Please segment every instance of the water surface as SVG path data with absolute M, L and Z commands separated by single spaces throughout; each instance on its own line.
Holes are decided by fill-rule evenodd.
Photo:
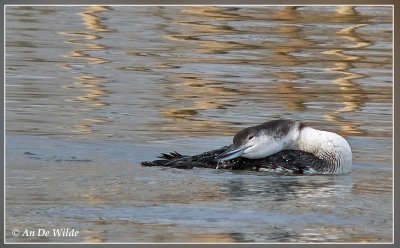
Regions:
M 187 6 L 183 7 L 95 6 L 56 7 L 34 6 L 7 6 L 6 14 L 6 241 L 11 242 L 307 242 L 392 242 L 392 8 L 383 6 L 341 7 L 308 6 L 293 9 L 281 6 L 257 7 L 235 7 Z M 348 140 L 353 150 L 353 173 L 345 176 L 275 176 L 259 173 L 202 169 L 184 170 L 141 167 L 140 161 L 153 159 L 161 152 L 178 151 L 185 154 L 194 154 L 229 144 L 233 134 L 242 128 L 276 118 L 288 118 L 302 120 L 317 128 L 339 133 Z M 43 228 L 74 228 L 81 233 L 76 237 L 13 237 L 12 230 L 16 228 L 21 230 Z

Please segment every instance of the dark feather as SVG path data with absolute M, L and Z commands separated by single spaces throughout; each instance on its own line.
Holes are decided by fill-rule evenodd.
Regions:
M 259 159 L 249 159 L 241 157 L 231 160 L 223 162 L 218 162 L 216 159 L 217 156 L 227 150 L 230 146 L 226 146 L 221 148 L 202 153 L 198 155 L 190 156 L 184 156 L 175 151 L 168 154 L 163 153 L 159 158 L 163 158 L 161 160 L 147 161 L 140 163 L 145 166 L 159 166 L 184 169 L 191 169 L 195 167 L 206 168 L 216 168 L 236 170 L 252 170 L 257 171 L 281 168 L 293 171 L 293 174 L 303 174 L 305 170 L 312 168 L 317 171 L 322 171 L 326 164 L 326 162 L 314 156 L 313 154 L 297 150 L 284 150 L 267 157 Z

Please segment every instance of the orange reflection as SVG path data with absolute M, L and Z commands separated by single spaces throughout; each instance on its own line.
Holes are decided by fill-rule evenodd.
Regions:
M 356 69 L 363 60 L 363 56 L 359 54 L 360 49 L 364 49 L 371 45 L 371 41 L 356 30 L 368 26 L 368 21 L 371 17 L 359 14 L 353 6 L 339 7 L 335 12 L 297 6 L 273 8 L 249 8 L 244 11 L 240 8 L 230 8 L 206 6 L 183 7 L 176 17 L 166 11 L 160 10 L 157 17 L 165 18 L 165 25 L 161 25 L 159 31 L 168 46 L 151 48 L 145 51 L 133 51 L 129 55 L 161 58 L 152 67 L 139 65 L 122 69 L 143 72 L 155 72 L 162 76 L 163 83 L 161 96 L 165 104 L 159 107 L 159 112 L 163 119 L 149 125 L 159 130 L 187 135 L 229 135 L 236 131 L 238 123 L 242 125 L 247 113 L 241 102 L 246 102 L 251 110 L 252 104 L 265 106 L 266 116 L 273 116 L 268 112 L 273 112 L 274 116 L 297 112 L 310 112 L 314 110 L 308 106 L 316 106 L 317 111 L 325 112 L 325 119 L 337 123 L 344 135 L 361 135 L 366 133 L 355 120 L 345 120 L 343 113 L 362 112 L 362 108 L 370 97 L 363 86 L 356 81 L 367 76 Z M 333 84 L 320 84 L 313 78 L 315 85 L 302 78 L 312 71 L 312 67 L 319 69 L 328 67 L 326 75 L 337 78 L 332 79 Z M 343 105 L 340 109 L 327 111 L 320 108 L 317 103 L 325 104 L 333 99 Z M 323 36 L 323 24 L 344 27 L 339 32 Z M 226 113 L 223 109 L 238 107 L 239 121 L 233 113 L 225 119 L 220 116 Z M 330 37 L 336 41 L 342 39 L 347 42 L 332 45 L 324 39 Z M 233 71 L 241 66 L 249 68 L 249 72 L 243 71 L 244 76 Z M 264 113 L 257 109 L 260 119 Z M 366 67 L 376 65 L 370 62 Z M 252 73 L 253 68 L 257 69 Z
M 363 23 L 359 25 L 355 25 L 348 28 L 341 29 L 337 34 L 342 38 L 354 43 L 346 49 L 334 49 L 323 52 L 323 54 L 331 55 L 338 58 L 336 62 L 333 62 L 333 68 L 328 68 L 327 70 L 339 73 L 339 77 L 333 81 L 334 84 L 339 86 L 340 94 L 340 98 L 338 99 L 343 105 L 343 107 L 333 112 L 325 114 L 324 118 L 329 121 L 337 123 L 340 127 L 342 135 L 365 135 L 366 131 L 360 127 L 359 123 L 352 121 L 346 121 L 342 115 L 342 113 L 359 111 L 360 109 L 368 100 L 363 88 L 359 84 L 354 81 L 367 76 L 360 73 L 355 73 L 350 69 L 354 68 L 353 63 L 360 61 L 363 57 L 356 55 L 348 55 L 346 52 L 350 49 L 359 49 L 371 45 L 371 42 L 362 38 L 361 36 L 357 34 L 356 29 L 365 26 Z M 346 13 L 350 11 L 350 15 L 354 15 L 358 12 L 353 12 L 354 8 L 346 8 L 347 12 Z
M 101 100 L 102 97 L 106 96 L 108 92 L 104 88 L 103 84 L 107 82 L 104 78 L 100 77 L 92 76 L 82 76 L 74 79 L 76 79 L 72 86 L 63 87 L 71 89 L 77 88 L 86 92 L 85 95 L 78 96 L 74 98 L 70 99 L 66 99 L 66 101 L 73 102 L 80 102 L 84 103 L 89 104 L 94 107 L 103 107 L 109 105 Z
M 99 33 L 110 31 L 103 23 L 104 18 L 97 15 L 100 13 L 112 10 L 111 8 L 99 6 L 88 6 L 84 12 L 79 13 L 86 28 L 84 31 L 65 32 L 61 34 L 68 38 L 65 43 L 73 45 L 74 50 L 65 55 L 72 61 L 60 65 L 66 69 L 76 71 L 81 75 L 74 77 L 75 81 L 70 84 L 64 86 L 64 88 L 69 89 L 73 92 L 80 92 L 80 95 L 64 100 L 78 105 L 78 111 L 88 112 L 87 115 L 95 109 L 103 108 L 109 104 L 103 100 L 109 93 L 105 88 L 105 84 L 110 81 L 106 78 L 90 71 L 89 65 L 101 65 L 109 62 L 108 60 L 97 55 L 100 52 L 104 51 L 108 48 L 99 41 L 103 38 Z M 102 118 L 88 118 L 79 120 L 71 132 L 89 135 L 94 132 L 94 126 L 110 122 Z M 92 51 L 96 51 L 96 56 L 93 55 Z M 81 68 L 88 68 L 87 70 Z
M 111 7 L 99 6 L 89 6 L 85 12 L 80 13 L 80 17 L 81 16 L 83 21 L 87 28 L 87 29 L 91 30 L 95 32 L 105 32 L 110 31 L 103 23 L 104 18 L 100 17 L 97 15 L 98 13 L 107 12 L 113 9 L 109 8 Z

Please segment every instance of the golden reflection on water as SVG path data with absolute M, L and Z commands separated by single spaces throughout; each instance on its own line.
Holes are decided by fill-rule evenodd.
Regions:
M 238 15 L 231 13 L 230 13 L 226 11 L 232 9 L 232 8 L 225 8 L 210 6 L 194 6 L 196 7 L 190 6 L 186 6 L 181 12 L 187 14 L 190 18 L 190 15 L 197 16 L 199 16 L 209 18 L 212 20 L 220 20 L 218 21 L 229 20 L 238 17 Z
M 323 21 L 327 18 L 333 22 L 355 23 L 355 25 L 345 27 L 338 31 L 335 36 L 351 43 L 343 48 L 336 47 L 321 51 L 321 55 L 331 56 L 331 67 L 327 63 L 326 71 L 338 75 L 331 81 L 334 87 L 335 101 L 343 107 L 324 113 L 325 121 L 331 122 L 338 126 L 342 135 L 364 135 L 368 132 L 361 127 L 360 123 L 346 119 L 343 114 L 360 110 L 364 105 L 369 100 L 358 80 L 367 77 L 361 73 L 354 72 L 355 62 L 362 62 L 364 57 L 347 53 L 359 49 L 364 49 L 374 43 L 358 33 L 357 29 L 370 25 L 362 22 L 367 22 L 369 18 L 361 15 L 356 11 L 354 6 L 346 6 L 338 7 L 335 14 L 331 16 L 325 16 L 320 13 L 310 16 L 302 15 L 298 7 L 289 7 L 275 11 L 271 17 L 261 11 L 251 17 L 267 21 L 285 20 L 286 22 L 278 23 L 273 31 L 262 30 L 262 32 L 271 32 L 284 38 L 285 42 L 281 44 L 268 41 L 255 45 L 237 41 L 225 40 L 214 40 L 207 37 L 215 35 L 222 36 L 240 34 L 236 29 L 223 21 L 230 20 L 246 20 L 250 17 L 229 13 L 226 8 L 204 7 L 190 7 L 183 10 L 184 13 L 191 13 L 187 20 L 171 23 L 191 30 L 182 34 L 164 35 L 163 38 L 172 41 L 193 44 L 195 54 L 228 54 L 241 50 L 258 49 L 272 52 L 272 54 L 266 54 L 263 60 L 246 62 L 246 58 L 225 60 L 214 59 L 211 63 L 208 58 L 190 59 L 181 59 L 160 64 L 160 69 L 168 66 L 178 68 L 183 65 L 193 63 L 233 64 L 252 63 L 263 64 L 267 67 L 272 65 L 282 67 L 282 71 L 266 75 L 266 77 L 273 75 L 278 82 L 276 89 L 266 84 L 264 89 L 260 88 L 256 89 L 258 94 L 262 93 L 274 95 L 281 95 L 285 97 L 277 97 L 273 100 L 282 104 L 289 112 L 297 112 L 306 111 L 308 103 L 316 102 L 317 91 L 302 87 L 297 81 L 305 76 L 302 73 L 284 70 L 293 67 L 306 65 L 307 60 L 294 54 L 316 48 L 318 44 L 304 33 L 303 26 L 298 24 L 299 19 L 302 23 Z M 230 103 L 234 104 L 230 99 L 243 99 L 255 93 L 251 88 L 241 87 L 229 88 L 224 84 L 209 79 L 206 75 L 193 73 L 189 75 L 180 73 L 172 73 L 166 76 L 168 82 L 173 82 L 173 87 L 165 89 L 164 96 L 186 104 L 178 106 L 167 105 L 164 109 L 160 110 L 164 117 L 175 120 L 170 124 L 163 125 L 163 129 L 177 132 L 181 129 L 184 133 L 191 122 L 198 128 L 207 128 L 211 127 L 219 134 L 230 134 L 233 129 L 232 123 L 215 120 L 200 118 L 201 113 L 208 110 L 228 108 Z M 195 20 L 210 16 L 218 16 L 220 26 Z M 374 133 L 379 136 L 386 135 L 381 133 Z
M 79 13 L 87 28 L 87 29 L 91 30 L 95 32 L 106 32 L 110 31 L 103 23 L 104 18 L 98 16 L 97 14 L 100 13 L 107 12 L 112 10 L 112 8 L 104 6 L 88 6 L 87 11 Z
M 288 42 L 280 46 L 272 46 L 271 48 L 274 52 L 273 59 L 280 66 L 289 68 L 293 66 L 298 66 L 303 64 L 306 62 L 291 54 L 306 49 L 315 46 L 315 42 L 305 37 L 302 26 L 300 26 L 296 23 L 290 24 L 285 23 L 278 27 L 277 32 L 283 36 L 288 38 Z M 301 89 L 295 82 L 303 77 L 301 73 L 284 71 L 271 74 L 277 79 L 278 84 L 276 93 L 285 95 L 285 98 L 276 98 L 281 99 L 284 101 L 280 101 L 289 111 L 298 112 L 306 110 L 306 102 L 313 97 L 310 93 Z M 285 8 L 284 10 L 277 13 L 275 17 L 281 20 L 297 20 L 302 17 L 297 8 Z M 267 57 L 266 56 L 265 60 L 272 59 Z
M 324 118 L 328 121 L 336 123 L 339 123 L 341 129 L 340 132 L 343 135 L 365 135 L 366 131 L 360 128 L 360 123 L 346 121 L 342 116 L 342 113 L 347 112 L 354 112 L 360 109 L 368 100 L 363 89 L 356 81 L 358 79 L 365 78 L 366 75 L 359 73 L 355 73 L 350 70 L 354 67 L 352 63 L 362 60 L 362 56 L 350 55 L 346 54 L 346 50 L 339 49 L 325 51 L 324 54 L 332 55 L 337 57 L 339 61 L 333 63 L 333 68 L 327 68 L 328 71 L 339 72 L 341 76 L 334 80 L 333 79 L 333 84 L 337 84 L 340 91 L 340 102 L 344 106 L 336 111 L 325 114 Z M 346 49 L 360 49 L 368 46 L 372 44 L 372 42 L 362 38 L 356 31 L 356 29 L 366 26 L 366 24 L 361 24 L 342 29 L 337 32 L 340 37 L 354 43 Z M 349 12 L 356 17 L 356 12 Z
M 223 121 L 195 118 L 200 112 L 212 109 L 220 109 L 225 108 L 223 103 L 224 99 L 229 99 L 235 97 L 237 91 L 228 90 L 212 81 L 207 79 L 207 76 L 200 73 L 173 73 L 166 75 L 167 82 L 174 82 L 170 87 L 165 87 L 162 96 L 173 99 L 174 101 L 187 102 L 188 104 L 177 106 L 167 106 L 160 111 L 163 116 L 175 120 L 170 124 L 162 124 L 162 130 L 166 131 L 183 132 L 187 131 L 185 127 L 191 126 L 191 130 L 198 130 L 199 133 L 212 129 L 223 133 L 232 132 L 232 128 Z M 195 34 L 208 35 L 220 35 L 233 34 L 234 30 L 226 25 L 216 25 L 197 22 L 190 19 L 190 16 L 211 17 L 215 20 L 229 20 L 238 16 L 225 13 L 223 9 L 215 7 L 206 6 L 204 7 L 187 7 L 182 12 L 190 15 L 187 20 L 182 20 L 171 23 L 172 25 L 183 26 L 190 29 L 190 34 L 172 34 L 164 35 L 163 38 L 170 41 L 194 43 L 195 47 L 194 54 L 223 54 L 233 50 L 238 50 L 247 46 L 234 42 L 228 42 L 208 40 L 203 40 L 199 41 Z M 160 68 L 171 67 L 180 67 L 185 64 L 189 64 L 195 61 L 191 58 L 164 62 L 156 66 Z M 195 62 L 204 63 L 209 62 L 209 58 L 198 58 Z M 225 60 L 214 59 L 212 63 L 227 63 Z M 234 61 L 228 63 L 236 63 Z
M 160 96 L 166 104 L 155 107 L 162 118 L 147 125 L 155 131 L 169 132 L 186 136 L 199 134 L 206 135 L 230 135 L 237 131 L 237 126 L 242 118 L 229 120 L 217 117 L 232 107 L 240 107 L 239 101 L 252 101 L 257 104 L 266 106 L 266 111 L 272 110 L 271 104 L 284 107 L 284 113 L 305 113 L 313 111 L 312 106 L 321 101 L 328 102 L 334 100 L 338 107 L 324 110 L 321 114 L 325 120 L 337 126 L 340 134 L 362 136 L 368 134 L 379 136 L 388 136 L 380 131 L 367 131 L 360 122 L 348 118 L 348 113 L 360 112 L 373 96 L 369 95 L 360 81 L 369 76 L 357 71 L 361 62 L 363 66 L 374 66 L 373 62 L 365 64 L 366 56 L 353 52 L 366 50 L 375 43 L 357 30 L 370 27 L 370 16 L 360 14 L 354 6 L 343 6 L 336 8 L 336 12 L 326 12 L 315 10 L 304 12 L 304 7 L 263 8 L 261 11 L 251 7 L 249 11 L 236 11 L 241 8 L 202 6 L 180 7 L 177 15 L 172 17 L 166 8 L 153 8 L 154 15 L 165 20 L 159 27 L 161 41 L 165 41 L 166 46 L 126 51 L 132 58 L 155 59 L 154 67 L 135 61 L 133 66 L 120 66 L 124 72 L 161 73 L 165 81 L 160 87 Z M 101 42 L 104 33 L 110 32 L 101 15 L 114 10 L 111 7 L 91 6 L 79 14 L 85 27 L 84 31 L 65 32 L 66 42 L 74 47 L 66 56 L 74 61 L 62 64 L 65 69 L 82 74 L 71 84 L 64 87 L 83 94 L 65 100 L 90 108 L 102 108 L 109 105 L 104 98 L 109 95 L 104 86 L 109 83 L 109 79 L 98 74 L 80 71 L 78 67 L 100 66 L 112 62 L 92 51 L 105 52 L 110 48 Z M 217 77 L 213 76 L 220 68 L 241 66 L 265 67 L 265 72 L 260 72 L 257 84 L 229 82 L 221 76 Z M 326 71 L 327 75 L 332 75 L 329 86 L 305 84 L 308 79 L 307 69 L 315 66 Z M 325 38 L 319 33 L 314 34 L 307 25 L 316 25 L 320 23 L 342 26 L 336 33 L 327 33 Z M 102 118 L 89 118 L 73 127 L 80 133 L 92 133 L 92 126 L 103 123 Z M 205 73 L 202 69 L 197 70 L 196 65 L 210 66 L 210 73 Z M 250 72 L 241 80 L 253 80 Z M 336 42 L 343 40 L 340 44 L 329 44 L 329 37 Z M 188 66 L 194 68 L 189 71 L 181 69 Z M 227 71 L 227 77 L 242 77 L 233 75 Z M 250 22 L 250 27 L 239 25 L 243 23 Z M 384 63 L 392 63 L 388 58 Z M 251 24 L 258 22 L 261 26 Z
M 103 23 L 104 18 L 98 16 L 99 13 L 111 11 L 112 9 L 108 7 L 96 6 L 88 6 L 85 12 L 78 13 L 87 29 L 83 31 L 75 31 L 66 33 L 62 33 L 66 38 L 69 37 L 65 42 L 73 45 L 74 50 L 65 55 L 72 59 L 77 59 L 83 62 L 73 63 L 65 63 L 61 65 L 65 69 L 73 71 L 77 70 L 81 67 L 93 65 L 101 65 L 110 62 L 106 59 L 98 56 L 94 56 L 91 52 L 96 51 L 100 52 L 109 49 L 99 41 L 102 39 L 101 33 L 111 31 Z M 70 84 L 64 86 L 64 88 L 80 92 L 81 95 L 64 100 L 75 103 L 86 112 L 96 109 L 103 108 L 109 105 L 104 99 L 110 93 L 105 89 L 105 85 L 110 81 L 106 77 L 98 75 L 95 73 L 79 72 L 80 76 L 74 77 L 75 81 Z M 77 120 L 76 125 L 72 127 L 72 133 L 88 134 L 94 133 L 93 126 L 109 123 L 111 121 L 101 118 L 86 118 Z M 80 46 L 84 48 L 79 49 Z
M 249 93 L 245 86 L 233 89 L 222 85 L 218 82 L 207 79 L 207 75 L 191 73 L 190 75 L 178 73 L 167 75 L 167 81 L 174 82 L 173 87 L 167 87 L 164 96 L 180 101 L 192 103 L 191 106 L 169 106 L 160 112 L 166 117 L 176 119 L 171 125 L 163 125 L 163 130 L 178 132 L 182 131 L 186 132 L 185 127 L 191 126 L 195 130 L 202 132 L 211 129 L 223 135 L 234 133 L 234 127 L 229 123 L 222 121 L 196 118 L 201 111 L 213 109 L 223 109 L 229 107 L 229 99 L 239 99 L 244 95 Z M 220 25 L 208 24 L 191 20 L 182 20 L 173 24 L 191 29 L 190 34 L 182 34 L 164 35 L 163 38 L 168 40 L 180 42 L 192 42 L 195 46 L 194 54 L 228 54 L 232 52 L 251 49 L 251 47 L 258 49 L 266 49 L 270 46 L 253 45 L 236 41 L 224 40 L 201 39 L 195 35 L 200 33 L 202 37 L 216 35 L 234 35 L 237 31 L 232 27 L 225 23 L 224 20 L 247 19 L 248 17 L 241 16 L 229 13 L 224 8 L 206 7 L 189 7 L 183 10 L 184 13 L 190 13 L 191 16 L 198 16 L 198 18 L 211 17 L 221 21 Z M 287 56 L 287 53 L 295 49 L 288 46 L 284 46 L 276 53 L 279 58 L 275 61 L 281 61 L 287 65 L 292 63 L 296 64 L 300 63 L 292 56 Z M 237 60 L 213 59 L 212 64 L 240 64 L 246 62 L 241 59 Z M 183 64 L 194 62 L 192 58 L 189 60 L 182 60 L 171 62 L 167 62 L 169 66 L 175 62 L 177 67 Z M 283 27 L 281 32 L 292 33 L 295 28 Z M 212 62 L 207 58 L 195 59 L 199 63 L 207 63 Z M 287 10 L 293 14 L 292 7 Z M 166 67 L 162 63 L 159 67 Z M 285 63 L 285 58 L 289 58 L 286 62 Z

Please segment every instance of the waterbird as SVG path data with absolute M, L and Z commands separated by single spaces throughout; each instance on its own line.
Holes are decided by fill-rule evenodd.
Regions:
M 299 121 L 280 119 L 266 122 L 262 124 L 246 128 L 238 132 L 234 135 L 232 144 L 218 149 L 192 156 L 182 155 L 175 151 L 168 154 L 162 153 L 159 160 L 141 162 L 145 166 L 161 166 L 186 169 L 197 167 L 220 169 L 245 170 L 249 170 L 269 172 L 279 174 L 346 174 L 351 172 L 352 160 L 352 152 L 349 143 L 341 136 L 335 133 L 315 129 Z

